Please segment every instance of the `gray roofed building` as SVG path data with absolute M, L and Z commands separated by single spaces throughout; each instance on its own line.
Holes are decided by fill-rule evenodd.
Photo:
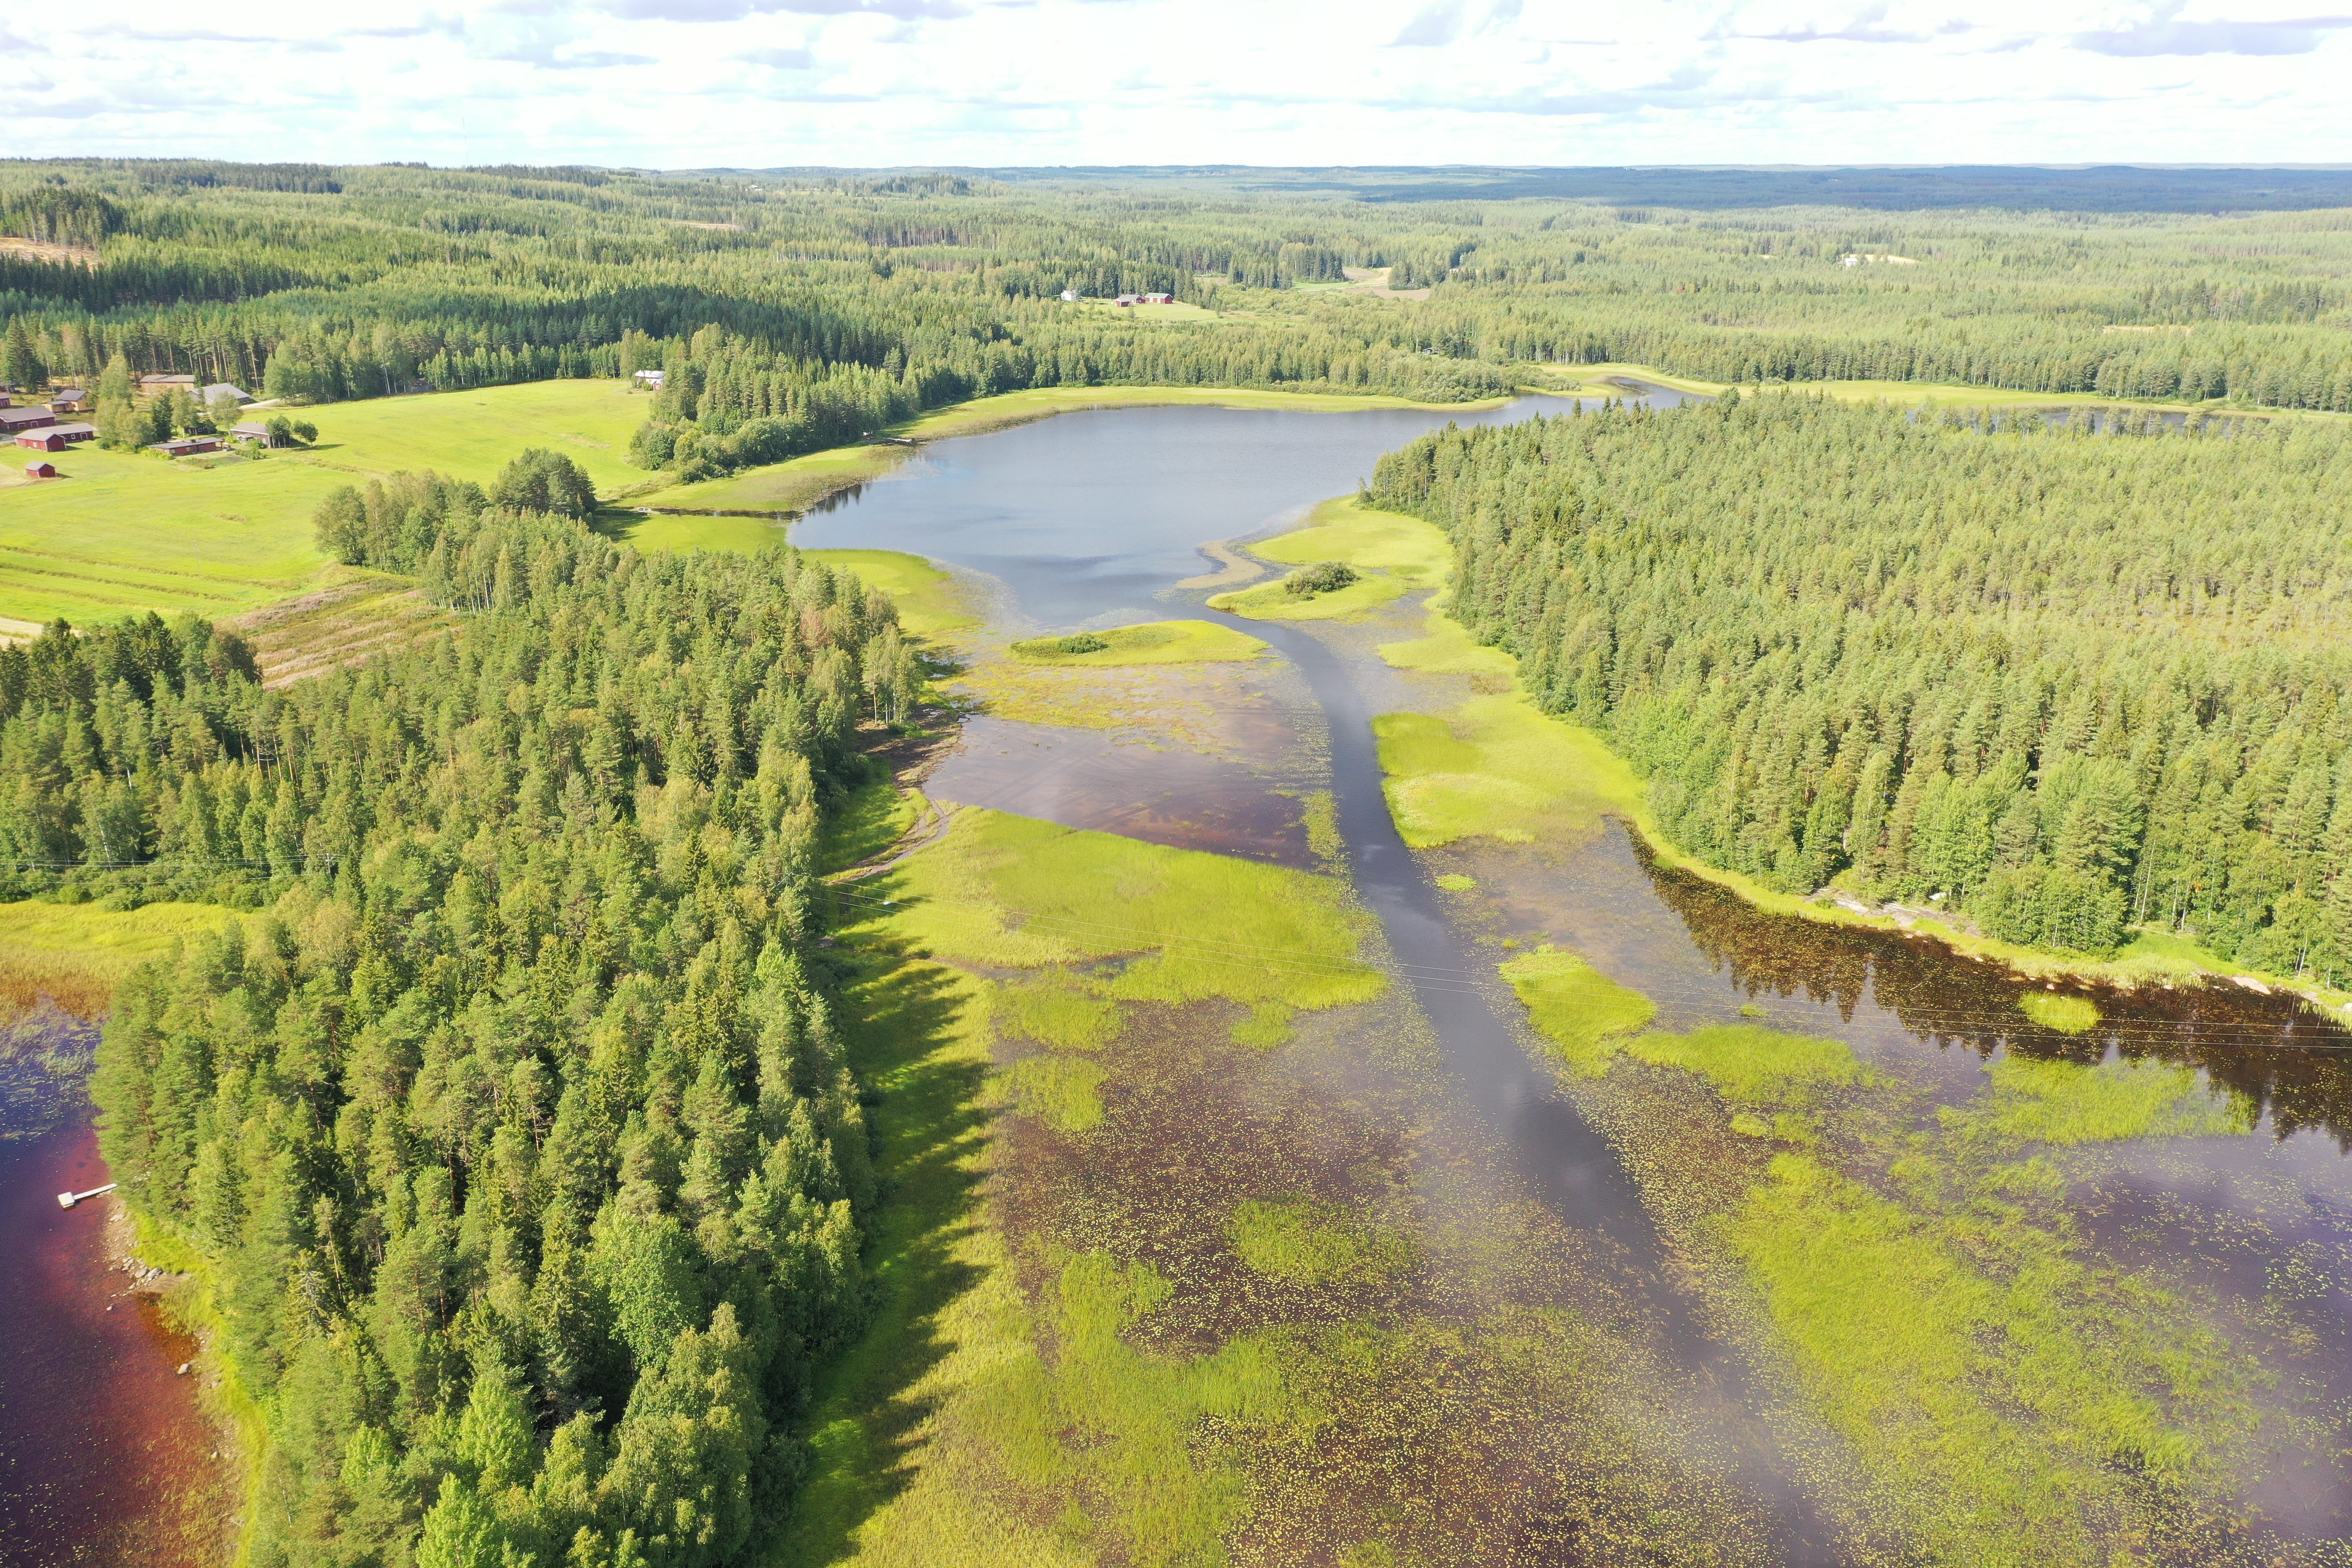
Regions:
M 195 398 L 199 403 L 208 405 L 224 394 L 232 397 L 240 404 L 252 403 L 255 399 L 232 384 L 221 383 L 205 386 L 196 390 Z

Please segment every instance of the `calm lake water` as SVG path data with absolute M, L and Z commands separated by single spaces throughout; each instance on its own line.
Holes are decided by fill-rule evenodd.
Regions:
M 1215 569 L 1197 550 L 1205 542 L 1262 532 L 1291 515 L 1368 480 L 1379 456 L 1434 427 L 1504 423 L 1577 407 L 1574 399 L 1527 396 L 1505 407 L 1453 414 L 1396 408 L 1318 415 L 1192 407 L 1099 410 L 1058 416 L 997 433 L 928 444 L 908 465 L 793 526 L 792 542 L 803 548 L 887 548 L 935 558 L 993 578 L 1011 591 L 1023 615 L 1047 626 L 1112 625 L 1156 617 L 1155 597 L 1179 581 Z M 1683 395 L 1664 390 L 1634 401 L 1680 403 Z
M 1980 1091 L 1985 1060 L 2010 1050 L 2094 1062 L 2123 1056 L 2186 1064 L 2248 1099 L 2261 1118 L 2254 1134 L 2117 1145 L 2077 1178 L 2083 1235 L 2110 1266 L 2148 1268 L 2192 1300 L 2209 1292 L 2259 1306 L 2282 1259 L 2293 1259 L 2309 1284 L 2284 1379 L 2308 1411 L 2352 1405 L 2352 1035 L 2291 999 L 2223 985 L 2116 992 L 2080 987 L 2105 1015 L 2095 1032 L 2069 1037 L 2028 1023 L 2017 1010 L 2018 981 L 1924 939 L 1763 915 L 1707 882 L 1657 868 L 1619 826 L 1560 850 L 1539 882 L 1511 884 L 1495 915 L 1578 948 L 1606 974 L 1653 997 L 1668 1028 L 1736 1020 L 1761 1002 L 1775 1026 L 1843 1038 L 1866 1061 L 1920 1092 L 1926 1115 Z M 1658 1271 L 1662 1243 L 1620 1158 L 1524 1046 L 1517 1002 L 1493 982 L 1495 957 L 1433 882 L 1436 864 L 1400 841 L 1384 800 L 1370 719 L 1396 706 L 1394 680 L 1366 645 L 1339 635 L 1216 616 L 1176 583 L 1212 569 L 1198 545 L 1276 532 L 1318 500 L 1352 490 L 1382 452 L 1445 420 L 1410 411 L 1319 415 L 1188 408 L 1098 411 L 932 445 L 903 470 L 793 527 L 795 544 L 906 550 L 995 580 L 1008 625 L 1102 626 L 1180 616 L 1227 621 L 1276 646 L 1303 679 L 1328 738 L 1328 775 L 1349 872 L 1442 1045 L 1463 1098 L 1502 1140 L 1521 1176 L 1559 1215 Z M 1260 858 L 1299 864 L 1298 806 L 1288 794 L 1229 761 L 1112 745 L 1099 734 L 988 720 L 977 722 L 929 785 L 940 798 Z M 2282 1540 L 2312 1542 L 2352 1525 L 2352 1488 L 2326 1433 L 2274 1456 L 2242 1490 Z M 1729 1468 L 1776 1515 L 1781 1560 L 1826 1563 L 1841 1556 L 1767 1435 Z M 1654 1306 L 1685 1367 L 1718 1387 L 1732 1408 L 1754 1408 L 1738 1356 L 1712 1340 L 1675 1289 L 1661 1286 Z M 1530 398 L 1460 422 L 1493 423 L 1570 409 L 1568 400 Z

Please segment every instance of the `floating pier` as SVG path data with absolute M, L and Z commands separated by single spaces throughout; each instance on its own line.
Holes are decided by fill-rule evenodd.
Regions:
M 84 1200 L 96 1197 L 115 1190 L 117 1184 L 110 1183 L 100 1187 L 78 1194 L 68 1192 L 58 1194 L 58 1200 L 61 1208 L 69 1209 Z

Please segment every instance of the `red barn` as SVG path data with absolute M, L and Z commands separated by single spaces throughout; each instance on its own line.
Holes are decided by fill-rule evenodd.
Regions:
M 37 407 L 0 409 L 0 434 L 11 435 L 56 423 L 53 412 L 46 406 Z
M 216 437 L 209 436 L 191 436 L 155 444 L 149 448 L 173 458 L 180 456 L 221 450 L 221 444 Z
M 53 452 L 63 451 L 71 444 L 94 438 L 96 432 L 94 426 L 84 424 L 62 424 L 36 428 L 19 433 L 15 439 L 17 446 L 30 449 Z
M 26 464 L 24 471 L 28 479 L 44 479 L 58 478 L 58 471 L 53 464 L 44 460 L 38 460 Z

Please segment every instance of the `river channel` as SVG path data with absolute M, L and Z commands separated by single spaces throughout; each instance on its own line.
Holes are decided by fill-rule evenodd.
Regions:
M 1671 1221 L 1628 1163 L 1643 1143 L 1602 1101 L 1571 1089 L 1532 1047 L 1518 1002 L 1495 980 L 1498 943 L 1555 940 L 1657 1004 L 1661 1026 L 1685 1029 L 1769 1015 L 1772 1027 L 1843 1041 L 1880 1081 L 1903 1085 L 1916 1138 L 1978 1093 L 1989 1064 L 2012 1055 L 2077 1063 L 2172 1063 L 2241 1108 L 2252 1131 L 2119 1142 L 2066 1164 L 2069 1244 L 2099 1276 L 2146 1279 L 2259 1328 L 2235 1341 L 2253 1368 L 2244 1398 L 2263 1435 L 2230 1469 L 2236 1523 L 2157 1553 L 2167 1561 L 2233 1561 L 2249 1534 L 2282 1561 L 2326 1561 L 2352 1522 L 2344 1410 L 2352 1397 L 2352 1035 L 2289 997 L 2224 985 L 2073 990 L 2100 1008 L 2098 1028 L 2068 1036 L 2026 1020 L 2015 975 L 1906 932 L 1853 930 L 1761 914 L 1708 882 L 1660 868 L 1622 826 L 1502 854 L 1479 848 L 1414 853 L 1400 838 L 1386 801 L 1370 720 L 1432 699 L 1381 662 L 1375 643 L 1414 631 L 1402 608 L 1375 629 L 1244 621 L 1204 608 L 1204 591 L 1178 585 L 1213 569 L 1200 546 L 1283 532 L 1318 500 L 1353 490 L 1381 455 L 1444 419 L 1411 410 L 1323 415 L 1184 408 L 1097 411 L 931 445 L 904 468 L 793 526 L 795 544 L 906 551 L 958 569 L 994 595 L 984 638 L 1171 618 L 1213 619 L 1268 641 L 1287 661 L 1286 687 L 1258 692 L 1259 712 L 1286 714 L 1330 789 L 1349 879 L 1381 927 L 1390 963 L 1438 1038 L 1462 1116 L 1484 1128 L 1515 1176 L 1566 1227 L 1602 1239 L 1645 1290 L 1664 1353 L 1711 1413 L 1717 1473 L 1762 1513 L 1769 1560 L 1795 1563 L 1887 1559 L 1889 1549 L 1827 1519 L 1807 1478 L 1820 1434 L 1787 1419 L 1786 1381 L 1677 1270 Z M 1118 742 L 1099 731 L 983 718 L 929 776 L 934 797 L 1198 848 L 1301 864 L 1298 747 L 1228 747 L 1222 757 Z M 1484 423 L 1570 411 L 1566 400 L 1532 398 L 1459 418 Z

